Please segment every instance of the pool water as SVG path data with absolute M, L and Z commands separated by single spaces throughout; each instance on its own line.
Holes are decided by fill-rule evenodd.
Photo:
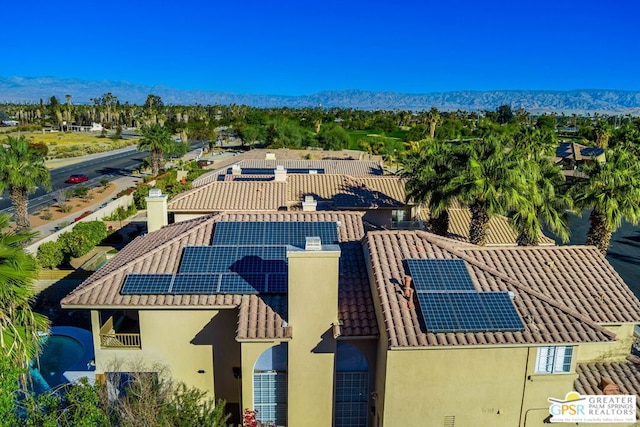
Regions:
M 34 362 L 33 368 L 38 371 L 42 379 L 47 383 L 50 388 L 55 388 L 60 385 L 68 382 L 63 374 L 78 363 L 84 353 L 84 349 L 81 343 L 76 339 L 66 336 L 53 335 L 47 337 L 41 353 L 37 361 Z M 32 377 L 36 378 L 39 376 L 32 373 Z M 38 379 L 34 380 L 38 383 Z

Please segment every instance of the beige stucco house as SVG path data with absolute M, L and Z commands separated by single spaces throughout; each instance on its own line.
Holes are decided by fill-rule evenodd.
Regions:
M 640 370 L 629 359 L 635 324 L 640 321 L 640 303 L 604 257 L 592 246 L 562 246 L 516 247 L 501 221 L 493 222 L 492 245 L 480 247 L 465 243 L 465 209 L 457 209 L 461 220 L 453 220 L 449 239 L 422 231 L 393 229 L 373 220 L 382 218 L 370 213 L 394 199 L 389 209 L 405 208 L 401 182 L 395 177 L 345 174 L 339 169 L 323 174 L 289 174 L 244 180 L 230 170 L 203 176 L 197 187 L 169 201 L 156 193 L 149 198 L 150 233 L 136 239 L 62 301 L 63 308 L 91 310 L 97 377 L 111 382 L 119 373 L 165 365 L 175 379 L 207 391 L 212 397 L 225 399 L 235 421 L 244 408 L 258 409 L 260 420 L 291 426 L 539 426 L 549 418 L 549 397 L 564 397 L 568 391 L 602 395 L 605 384 L 615 383 L 623 394 L 637 394 L 640 389 Z M 359 191 L 382 193 L 359 206 L 335 204 L 347 181 Z M 270 165 L 271 176 L 294 165 Z M 305 207 L 303 197 L 312 191 L 316 205 Z M 167 225 L 166 210 L 173 212 L 177 221 Z

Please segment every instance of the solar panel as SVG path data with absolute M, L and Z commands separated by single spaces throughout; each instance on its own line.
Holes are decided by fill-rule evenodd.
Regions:
M 220 274 L 214 274 L 210 273 L 204 274 L 196 274 L 191 273 L 187 274 L 178 274 L 176 275 L 171 289 L 169 293 L 178 294 L 214 294 L 218 293 L 220 281 Z
M 304 247 L 306 237 L 316 236 L 320 237 L 323 244 L 338 244 L 338 238 L 337 224 L 333 222 L 238 222 L 229 221 L 225 222 L 217 222 L 212 241 L 212 246 L 221 245 L 272 245 L 276 246 L 289 245 Z
M 524 331 L 524 326 L 507 292 L 419 292 L 417 295 L 427 330 L 431 332 L 480 332 L 503 331 Z
M 266 275 L 262 274 L 241 275 L 235 274 L 222 274 L 220 284 L 219 293 L 234 294 L 251 294 L 264 292 L 266 288 Z
M 267 274 L 267 288 L 264 293 L 281 293 L 286 294 L 288 289 L 288 274 Z
M 169 290 L 172 283 L 173 275 L 169 274 L 128 274 L 126 277 L 120 293 L 124 295 L 139 294 L 159 294 L 168 293 Z
M 415 286 L 416 292 L 441 291 L 476 291 L 475 287 L 467 269 L 464 261 L 460 259 L 407 259 L 407 265 Z
M 179 268 L 179 273 L 187 273 L 210 272 L 212 270 L 204 268 L 212 263 L 213 252 L 210 246 L 188 246 L 184 248 L 182 259 Z
M 230 272 L 247 273 L 282 273 L 287 271 L 286 247 L 280 246 L 193 246 L 185 247 L 179 269 L 179 273 L 226 273 Z

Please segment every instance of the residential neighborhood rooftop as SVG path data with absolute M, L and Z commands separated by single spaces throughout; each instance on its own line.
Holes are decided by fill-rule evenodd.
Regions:
M 450 346 L 455 345 L 571 343 L 615 340 L 615 335 L 599 325 L 640 321 L 640 303 L 609 264 L 595 248 L 578 246 L 554 247 L 480 247 L 418 231 L 375 231 L 367 234 L 365 245 L 373 272 L 377 294 L 373 297 L 381 307 L 390 347 Z M 432 333 L 428 325 L 422 324 L 418 304 L 409 304 L 402 292 L 402 284 L 407 273 L 403 263 L 408 259 L 463 259 L 478 292 L 512 292 L 514 305 L 525 326 L 524 332 L 450 333 Z

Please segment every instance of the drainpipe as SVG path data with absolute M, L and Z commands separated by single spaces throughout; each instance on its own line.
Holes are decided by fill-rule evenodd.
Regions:
M 524 405 L 525 394 L 527 381 L 528 381 L 528 362 L 530 354 L 530 347 L 527 347 L 527 356 L 525 362 L 525 366 L 523 383 L 523 387 L 521 400 L 521 404 L 519 418 L 519 426 L 525 427 L 524 426 L 523 424 L 522 413 Z M 526 425 L 526 416 L 525 414 L 524 422 Z

